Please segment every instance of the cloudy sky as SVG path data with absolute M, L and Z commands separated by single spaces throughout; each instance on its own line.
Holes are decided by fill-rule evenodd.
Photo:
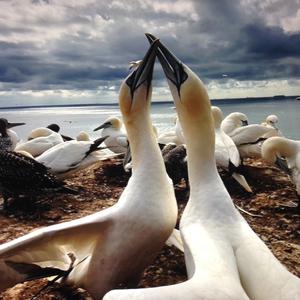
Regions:
M 300 0 L 180 0 L 176 1 L 166 0 L 27 0 L 0 0 L 0 106 L 35 104 L 76 103 L 93 103 L 116 102 L 121 80 L 128 74 L 128 62 L 142 58 L 148 46 L 143 32 L 150 32 L 160 38 L 181 60 L 192 68 L 206 84 L 211 99 L 255 96 L 272 96 L 277 94 L 300 95 Z M 153 100 L 170 100 L 170 95 L 159 66 L 156 67 Z

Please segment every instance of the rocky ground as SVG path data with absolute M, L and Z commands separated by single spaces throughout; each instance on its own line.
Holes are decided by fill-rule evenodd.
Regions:
M 293 273 L 300 277 L 300 214 L 294 206 L 297 201 L 294 187 L 287 176 L 276 168 L 268 166 L 261 161 L 247 160 L 246 165 L 247 179 L 253 190 L 252 194 L 245 192 L 238 184 L 225 174 L 221 174 L 224 182 L 236 205 L 237 205 L 251 214 L 241 212 L 250 225 L 283 264 Z M 39 204 L 35 207 L 30 207 L 21 203 L 11 204 L 9 211 L 0 210 L 0 244 L 21 236 L 36 228 L 59 223 L 85 216 L 113 205 L 119 197 L 127 183 L 128 177 L 122 170 L 121 161 L 115 159 L 104 161 L 99 168 L 87 170 L 77 174 L 66 182 L 80 190 L 78 195 L 63 195 L 41 198 Z M 173 247 L 165 246 L 156 259 L 145 271 L 138 287 L 148 287 L 175 284 L 187 280 L 183 254 Z M 92 299 L 85 290 L 74 287 L 66 287 L 55 283 L 50 290 L 48 289 L 39 294 L 35 299 Z M 47 280 L 38 280 L 20 284 L 0 294 L 0 299 L 30 299 L 47 284 Z M 180 212 L 182 212 L 186 204 L 188 193 L 184 181 L 175 188 Z

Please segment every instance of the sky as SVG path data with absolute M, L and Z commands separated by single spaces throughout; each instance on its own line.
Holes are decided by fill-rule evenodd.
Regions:
M 101 103 L 117 102 L 120 83 L 129 74 L 129 61 L 141 59 L 149 45 L 143 33 L 150 32 L 156 36 L 183 62 L 196 72 L 205 84 L 211 99 L 270 96 L 281 94 L 288 95 L 300 95 L 300 0 L 180 0 L 176 1 L 164 0 L 23 0 L 0 0 L 0 107 L 6 106 L 44 104 Z M 170 92 L 159 65 L 155 67 L 152 99 L 159 101 L 171 100 Z

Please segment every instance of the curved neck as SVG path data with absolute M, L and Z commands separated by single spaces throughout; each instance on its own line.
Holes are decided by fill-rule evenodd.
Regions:
M 280 156 L 288 158 L 294 155 L 296 151 L 296 142 L 294 141 L 283 138 L 278 137 L 273 139 L 273 143 L 268 145 L 266 151 L 266 155 L 269 160 L 272 160 L 273 164 L 275 161 L 277 156 Z

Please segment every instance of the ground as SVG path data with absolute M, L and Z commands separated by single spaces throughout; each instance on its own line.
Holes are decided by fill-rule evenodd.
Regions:
M 248 181 L 253 190 L 251 194 L 246 192 L 228 175 L 222 174 L 223 180 L 235 204 L 251 214 L 241 212 L 252 228 L 268 246 L 279 260 L 293 273 L 300 277 L 300 212 L 294 207 L 297 200 L 295 190 L 287 175 L 259 160 L 247 160 L 245 169 Z M 129 175 L 123 172 L 120 159 L 104 161 L 99 167 L 82 171 L 66 181 L 70 185 L 79 190 L 79 195 L 59 195 L 41 198 L 39 205 L 35 208 L 24 206 L 20 208 L 20 203 L 11 204 L 9 211 L 3 211 L 0 207 L 0 244 L 21 236 L 36 228 L 71 220 L 90 214 L 110 206 L 116 202 L 127 182 Z M 156 259 L 145 271 L 139 283 L 139 287 L 149 287 L 173 284 L 187 280 L 183 254 L 173 247 L 165 246 Z M 56 284 L 41 293 L 34 299 L 85 299 L 92 299 L 85 290 L 74 287 L 67 287 Z M 48 283 L 45 279 L 16 285 L 0 294 L 0 299 L 30 299 Z M 188 191 L 183 181 L 175 189 L 180 213 L 182 213 L 188 197 Z

